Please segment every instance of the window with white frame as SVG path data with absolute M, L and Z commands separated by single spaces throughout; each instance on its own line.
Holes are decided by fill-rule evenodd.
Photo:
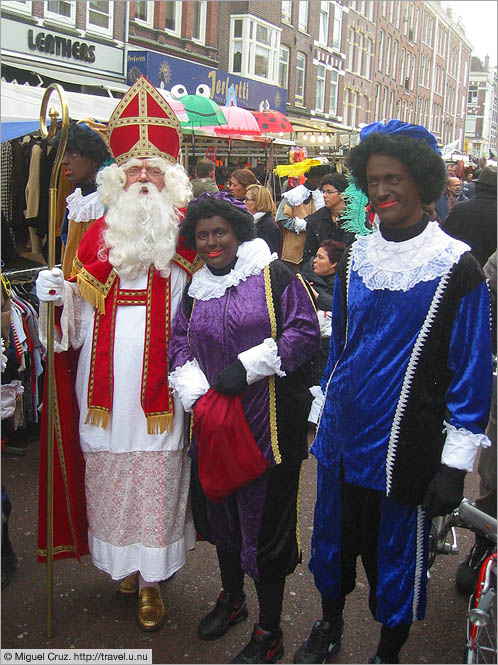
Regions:
M 194 0 L 193 4 L 192 23 L 192 39 L 203 44 L 205 40 L 206 22 L 207 0 L 200 1 Z
M 416 59 L 416 55 L 412 53 L 412 59 L 410 77 L 410 89 L 413 90 L 414 88 L 415 77 Z
M 388 96 L 388 91 L 387 87 L 384 87 L 383 91 L 382 112 L 382 117 L 383 119 L 387 119 L 387 114 L 388 110 L 387 106 Z
M 356 127 L 357 121 L 357 114 L 359 102 L 359 97 L 358 93 L 351 93 L 351 119 L 350 123 L 352 127 Z
M 370 80 L 371 66 L 373 47 L 373 43 L 371 39 L 367 38 L 366 43 L 366 54 L 365 58 L 366 62 L 365 73 L 365 77 Z
M 374 1 L 376 0 L 368 0 L 367 12 L 366 13 L 368 19 L 372 22 L 373 22 L 374 12 Z
M 179 36 L 181 32 L 182 1 L 173 0 L 166 0 L 165 5 L 165 30 Z M 154 5 L 156 3 L 153 2 L 148 4 Z M 152 12 L 153 14 L 153 7 Z
M 32 14 L 32 4 L 31 0 L 24 0 L 14 1 L 4 0 L 1 2 L 2 8 L 7 8 L 23 14 Z
M 242 73 L 242 49 L 243 27 L 243 19 L 235 19 L 233 22 L 231 27 L 232 31 L 232 39 L 231 72 L 234 73 Z
M 279 83 L 280 87 L 287 89 L 288 87 L 289 56 L 290 54 L 289 48 L 282 46 L 280 47 L 279 68 Z
M 114 2 L 104 1 L 91 1 L 87 3 L 87 28 L 92 31 L 98 32 L 103 34 L 112 35 L 113 21 L 113 14 Z
M 360 33 L 358 36 L 358 44 L 356 70 L 359 75 L 362 75 L 363 65 L 363 60 L 364 50 L 363 46 L 364 42 L 364 37 Z
M 355 36 L 355 31 L 350 27 L 348 32 L 349 36 L 348 43 L 347 65 L 350 71 L 353 71 L 354 54 L 355 50 L 354 46 Z
M 349 125 L 351 114 L 351 92 L 349 88 L 344 90 L 343 113 L 343 122 L 347 125 Z
M 45 13 L 45 17 L 68 23 L 75 24 L 75 3 L 73 2 L 62 0 L 50 1 L 46 2 Z
M 405 77 L 404 82 L 403 84 L 406 91 L 410 90 L 409 89 L 410 65 L 411 67 L 411 53 L 407 51 L 406 53 L 405 68 Z
M 391 74 L 392 78 L 396 80 L 397 74 L 397 68 L 398 46 L 398 42 L 395 40 L 393 44 L 392 65 L 391 70 Z
M 139 1 L 137 0 L 135 3 L 135 20 L 148 26 L 153 27 L 154 2 L 141 0 Z
M 414 30 L 415 16 L 415 9 L 414 5 L 410 4 L 409 17 L 409 22 L 408 35 L 409 41 L 414 42 L 415 40 Z
M 317 65 L 316 89 L 315 110 L 323 112 L 324 110 L 325 86 L 325 66 L 320 64 L 321 65 Z
M 338 88 L 338 83 L 339 75 L 337 70 L 331 70 L 329 101 L 329 113 L 333 115 L 337 115 Z
M 308 28 L 308 0 L 299 0 L 298 24 L 298 29 L 301 31 L 307 32 Z
M 401 51 L 400 70 L 400 80 L 399 78 L 400 85 L 404 85 L 405 64 L 405 50 L 403 47 Z
M 390 35 L 388 35 L 387 40 L 386 46 L 385 61 L 385 74 L 390 75 L 391 71 L 391 49 L 392 39 Z
M 332 43 L 334 49 L 340 50 L 341 46 L 342 22 L 342 8 L 335 4 L 334 9 L 333 32 L 333 36 Z
M 384 31 L 380 29 L 379 40 L 379 44 L 377 68 L 379 72 L 383 73 L 383 68 L 384 46 Z
M 280 38 L 280 30 L 275 26 L 265 22 L 252 16 L 232 16 L 230 26 L 230 73 L 239 73 L 243 76 L 254 77 L 277 86 L 279 78 Z
M 376 84 L 375 93 L 374 121 L 376 121 L 380 119 L 379 115 L 380 113 L 380 91 L 381 87 L 380 84 Z
M 322 0 L 320 6 L 319 34 L 319 42 L 325 45 L 329 44 L 328 43 L 328 38 L 329 16 L 329 0 Z
M 403 9 L 403 22 L 402 31 L 405 36 L 407 35 L 408 31 L 408 17 L 409 7 L 408 3 L 405 2 Z
M 390 93 L 389 112 L 389 118 L 394 118 L 394 100 L 395 94 L 393 90 L 391 90 Z
M 391 25 L 393 25 L 394 19 L 394 12 L 396 8 L 396 2 L 394 2 L 391 0 L 391 2 L 389 2 L 389 13 L 388 20 Z
M 298 52 L 296 55 L 296 88 L 295 95 L 296 101 L 303 102 L 304 100 L 304 89 L 305 79 L 306 61 L 306 57 L 304 53 Z
M 281 15 L 282 21 L 290 24 L 292 19 L 292 0 L 282 0 L 281 5 Z

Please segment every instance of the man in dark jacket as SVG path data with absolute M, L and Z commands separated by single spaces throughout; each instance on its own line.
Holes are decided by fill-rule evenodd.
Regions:
M 496 227 L 497 213 L 497 167 L 485 167 L 476 182 L 476 196 L 472 199 L 455 204 L 443 225 L 444 230 L 450 235 L 467 243 L 471 247 L 471 251 L 482 267 L 497 248 L 497 231 Z
M 454 206 L 457 202 L 467 201 L 467 197 L 461 189 L 461 180 L 457 177 L 448 177 L 445 190 L 439 200 L 435 204 L 435 210 L 440 221 L 443 224 Z

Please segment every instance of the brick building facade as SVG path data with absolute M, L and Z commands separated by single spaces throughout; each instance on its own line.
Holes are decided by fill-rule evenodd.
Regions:
M 99 3 L 99 8 L 86 2 L 33 2 L 2 2 L 2 46 L 3 76 L 34 85 L 60 79 L 69 89 L 106 94 L 111 82 L 114 90 L 126 89 L 133 63 L 127 62 L 127 51 L 164 58 L 160 64 L 166 72 L 160 81 L 169 81 L 172 68 L 168 56 L 183 64 L 183 79 L 187 79 L 190 62 L 194 86 L 188 92 L 197 92 L 196 77 L 211 79 L 211 98 L 216 93 L 214 81 L 224 93 L 238 80 L 238 90 L 251 85 L 255 92 L 240 101 L 247 108 L 280 107 L 291 119 L 296 129 L 295 140 L 311 148 L 313 144 L 352 145 L 362 124 L 393 117 L 427 126 L 443 145 L 459 140 L 463 147 L 471 47 L 459 22 L 439 1 L 317 0 L 228 0 L 140 1 Z M 49 50 L 47 39 L 86 44 L 68 55 Z M 97 62 L 84 62 L 85 48 L 98 55 Z M 148 69 L 135 67 L 134 76 L 152 71 L 147 60 Z M 37 45 L 28 47 L 30 29 Z M 15 39 L 24 46 L 16 52 Z

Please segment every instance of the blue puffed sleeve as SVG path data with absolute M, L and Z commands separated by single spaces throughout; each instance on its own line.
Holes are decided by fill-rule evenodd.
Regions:
M 447 407 L 451 415 L 449 423 L 458 429 L 462 428 L 474 434 L 481 434 L 485 429 L 489 417 L 492 388 L 492 356 L 490 318 L 490 300 L 488 288 L 484 281 L 462 298 L 452 327 L 448 365 L 453 374 L 446 398 Z

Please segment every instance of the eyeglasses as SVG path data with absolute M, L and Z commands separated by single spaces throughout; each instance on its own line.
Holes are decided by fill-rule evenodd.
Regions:
M 245 201 L 255 201 L 255 199 L 246 197 L 242 200 Z
M 126 170 L 126 174 L 131 177 L 139 177 L 144 169 L 148 177 L 158 178 L 164 175 L 161 169 L 157 167 L 133 166 Z
M 338 190 L 322 190 L 322 193 L 325 194 L 330 194 L 339 193 Z

